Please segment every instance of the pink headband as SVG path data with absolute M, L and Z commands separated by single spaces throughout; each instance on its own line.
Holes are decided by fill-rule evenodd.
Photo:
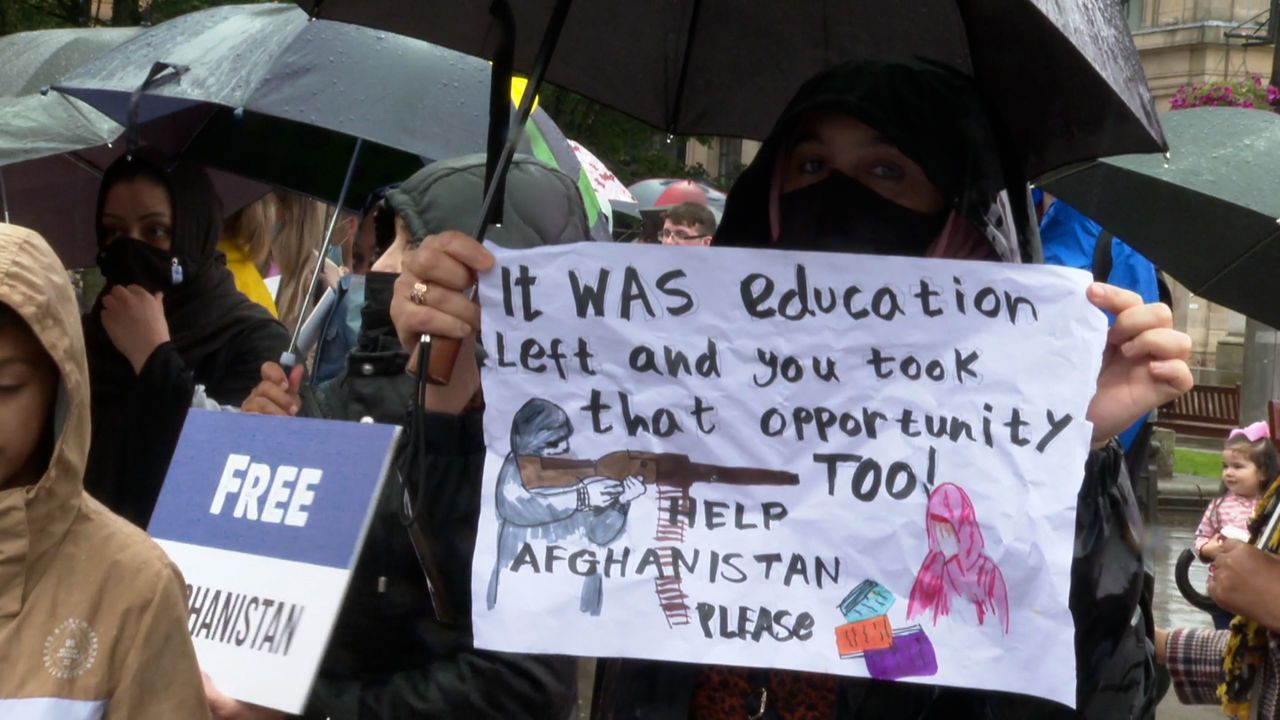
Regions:
M 1232 430 L 1228 436 L 1228 440 L 1232 439 L 1238 436 L 1243 436 L 1251 442 L 1257 442 L 1270 437 L 1270 429 L 1266 421 L 1259 421 L 1242 428 L 1237 428 Z

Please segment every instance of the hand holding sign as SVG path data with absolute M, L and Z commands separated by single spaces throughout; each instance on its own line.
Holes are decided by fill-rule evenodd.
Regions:
M 1115 315 L 1116 320 L 1108 335 L 1107 346 L 1095 396 L 1086 417 L 1094 424 L 1094 446 L 1101 445 L 1155 408 L 1192 389 L 1193 381 L 1187 362 L 1192 347 L 1189 336 L 1172 328 L 1172 313 L 1168 306 L 1160 303 L 1144 304 L 1136 293 L 1106 284 L 1095 283 L 1087 290 L 1090 301 L 1099 308 Z
M 279 711 L 253 704 L 241 702 L 227 695 L 219 690 L 207 673 L 201 673 L 210 714 L 216 720 L 284 720 L 285 714 Z
M 266 362 L 261 369 L 262 381 L 253 390 L 240 407 L 242 412 L 266 415 L 293 416 L 299 412 L 301 405 L 299 390 L 303 377 L 304 369 L 301 365 L 293 367 L 287 375 L 282 366 L 273 362 Z
M 459 413 L 479 388 L 479 374 L 474 358 L 474 335 L 480 324 L 480 308 L 466 297 L 465 291 L 475 284 L 476 274 L 493 268 L 493 256 L 474 239 L 456 231 L 426 237 L 417 247 L 405 253 L 391 308 L 391 315 L 402 343 L 412 354 L 409 369 L 413 370 L 421 359 L 416 357 L 418 341 L 422 334 L 460 339 L 464 342 L 450 384 L 429 387 L 423 400 L 424 406 L 434 412 Z M 412 300 L 416 285 L 425 286 L 420 303 Z

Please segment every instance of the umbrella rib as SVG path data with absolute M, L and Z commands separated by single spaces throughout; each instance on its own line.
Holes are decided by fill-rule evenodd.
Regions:
M 693 0 L 692 10 L 687 30 L 685 46 L 681 59 L 681 68 L 676 90 L 675 100 L 672 115 L 668 120 L 666 131 L 670 134 L 674 134 L 674 130 L 683 110 L 683 101 L 690 68 L 690 56 L 697 31 L 698 21 L 700 16 L 701 0 Z
M 1203 291 L 1222 279 L 1266 245 L 1280 236 L 1280 230 L 1272 234 L 1245 252 L 1239 257 L 1193 291 L 1197 295 L 1203 294 Z M 1276 221 L 1280 225 L 1280 218 Z
M 84 158 L 77 152 L 63 153 L 60 157 L 82 169 L 97 177 L 102 177 L 103 170 L 90 161 Z

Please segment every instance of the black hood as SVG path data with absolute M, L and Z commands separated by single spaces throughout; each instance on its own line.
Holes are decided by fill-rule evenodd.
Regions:
M 919 165 L 934 186 L 945 196 L 951 207 L 989 240 L 997 254 L 1006 261 L 1029 260 L 1038 256 L 1038 234 L 1032 224 L 1025 180 L 992 124 L 984 102 L 970 78 L 950 68 L 925 61 L 856 61 L 832 68 L 806 82 L 787 105 L 756 156 L 731 189 L 715 244 L 749 247 L 770 247 L 774 245 L 769 212 L 776 163 L 800 122 L 812 112 L 836 112 L 852 117 L 879 132 Z M 1006 188 L 1013 188 L 1013 202 L 1001 204 L 997 199 Z

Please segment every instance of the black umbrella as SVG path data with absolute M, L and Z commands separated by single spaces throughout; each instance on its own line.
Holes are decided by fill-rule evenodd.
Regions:
M 573 2 L 569 0 L 448 0 L 423 0 L 412 4 L 394 0 L 297 0 L 312 16 L 392 29 L 495 61 L 529 73 L 533 92 L 547 79 L 673 133 L 764 137 L 778 111 L 805 80 L 832 66 L 851 59 L 911 55 L 935 59 L 973 75 L 989 100 L 997 121 L 1009 129 L 1010 149 L 1030 177 L 1076 161 L 1127 152 L 1150 152 L 1164 149 L 1164 139 L 1125 17 L 1114 0 L 915 0 L 908 2 L 797 0 L 785 3 L 738 0 L 666 0 L 662 2 Z M 458 344 L 446 341 L 433 349 L 427 377 L 442 383 L 451 375 Z M 487 190 L 485 208 L 491 213 L 500 182 Z M 499 181 L 514 147 L 508 142 L 496 176 Z M 520 123 L 529 115 L 522 107 Z
M 857 58 L 914 55 L 940 60 L 974 75 L 1012 136 L 1029 177 L 1073 162 L 1122 153 L 1162 151 L 1164 140 L 1126 21 L 1116 0 L 917 0 L 890 2 L 797 0 L 783 3 L 740 0 L 669 0 L 650 2 L 590 0 L 573 4 L 563 22 L 561 41 L 545 78 L 671 133 L 764 137 L 779 110 L 804 80 L 839 62 Z M 299 0 L 299 4 L 314 16 L 394 30 L 482 57 L 492 57 L 503 25 L 490 16 L 491 1 Z M 518 30 L 514 57 L 516 70 L 533 71 L 540 38 L 560 0 L 523 0 L 510 3 Z
M 1268 111 L 1226 107 L 1209 107 L 1171 112 L 1163 120 L 1172 147 L 1167 157 L 1155 154 L 1114 157 L 1057 173 L 1041 182 L 1046 191 L 1057 195 L 1137 249 L 1193 292 L 1273 326 L 1280 326 L 1280 305 L 1269 292 L 1280 269 L 1280 178 L 1276 172 L 1276 161 L 1280 156 L 1280 116 Z

